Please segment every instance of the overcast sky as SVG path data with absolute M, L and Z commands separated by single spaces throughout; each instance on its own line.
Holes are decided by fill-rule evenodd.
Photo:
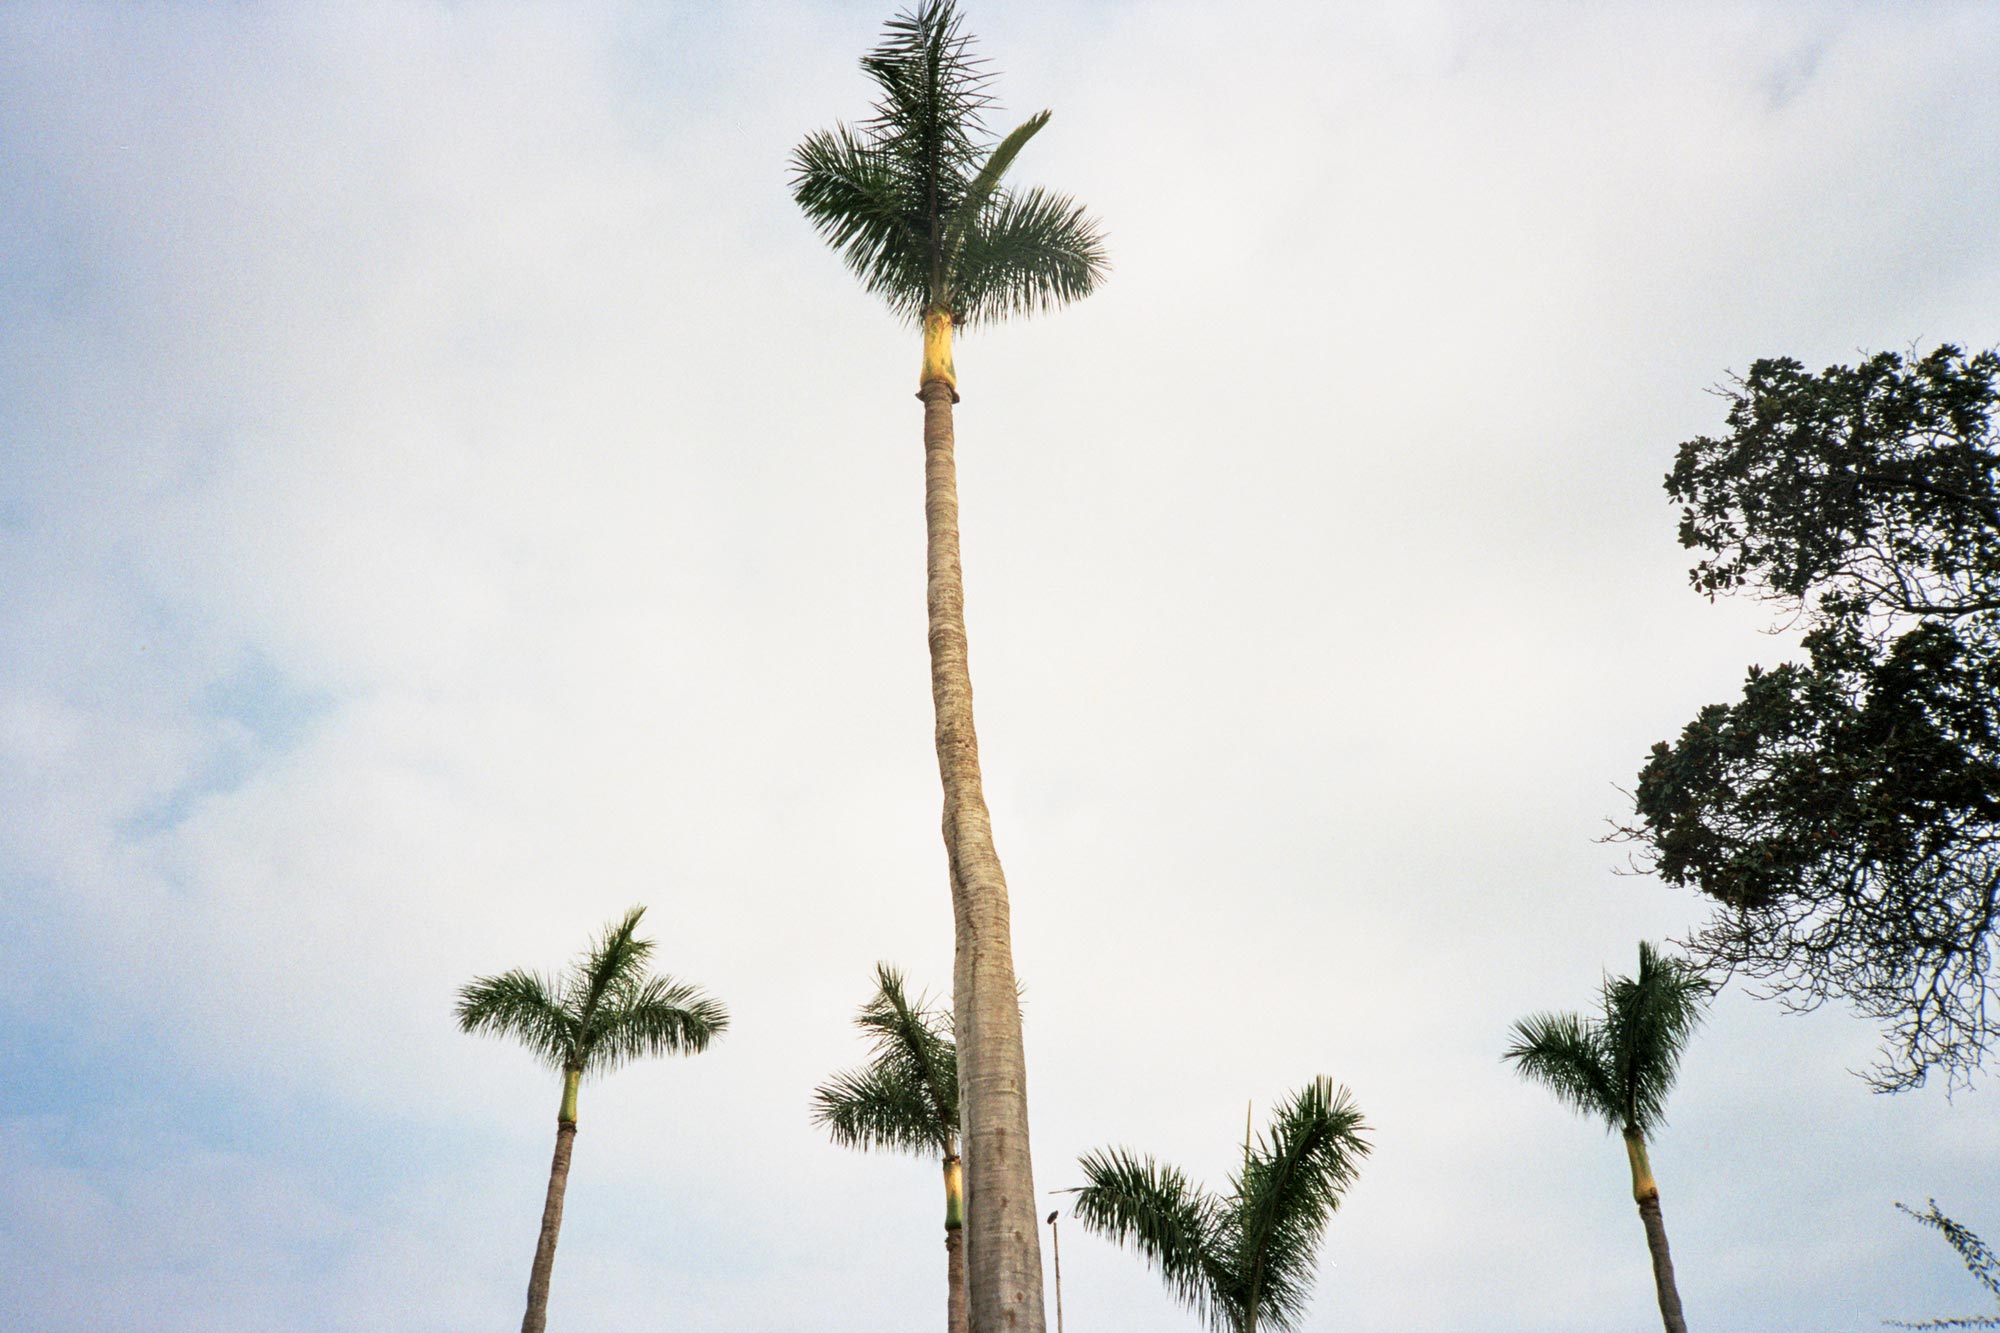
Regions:
M 788 201 L 786 156 L 805 133 L 868 111 L 858 60 L 890 12 L 877 5 L 6 5 L 0 16 L 0 1326 L 25 1330 L 493 1330 L 519 1318 L 560 1087 L 520 1049 L 455 1033 L 454 991 L 474 974 L 561 964 L 623 908 L 645 902 L 659 966 L 722 997 L 735 1026 L 708 1054 L 632 1067 L 586 1089 L 551 1309 L 558 1328 L 857 1333 L 937 1325 L 944 1283 L 936 1166 L 832 1149 L 806 1119 L 812 1085 L 862 1057 L 849 1022 L 882 958 L 942 995 L 952 953 L 925 665 L 917 339 L 871 303 Z M 1500 1065 L 1512 1019 L 1591 1002 L 1602 972 L 1705 919 L 1699 899 L 1629 875 L 1602 837 L 1649 746 L 1792 648 L 1758 608 L 1693 595 L 1661 480 L 1678 441 L 1721 426 L 1714 386 L 1766 354 L 1823 365 L 1878 349 L 2000 343 L 2000 8 L 1990 4 L 1379 4 L 970 4 L 969 22 L 1002 75 L 996 130 L 1045 105 L 1056 113 L 1016 170 L 1086 200 L 1109 232 L 1113 279 L 1082 307 L 964 341 L 958 422 L 972 673 L 1024 994 L 1038 1190 L 1074 1185 L 1080 1152 L 1123 1143 L 1222 1184 L 1245 1120 L 1320 1073 L 1352 1087 L 1377 1146 L 1331 1229 L 1308 1330 L 1645 1330 L 1658 1320 L 1620 1145 Z M 1994 1093 L 1870 1095 L 1871 1028 L 1838 1010 L 1793 1018 L 1732 989 L 1690 1052 L 1653 1157 L 1690 1321 L 1707 1330 L 1849 1330 L 1980 1309 L 1984 1298 L 1940 1239 L 1892 1209 L 1926 1200 L 2000 1240 Z M 1083 1333 L 1196 1330 L 1140 1259 L 1064 1225 L 1064 1318 Z

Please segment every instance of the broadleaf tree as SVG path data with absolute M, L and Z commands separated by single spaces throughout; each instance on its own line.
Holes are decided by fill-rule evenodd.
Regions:
M 1655 745 L 1635 788 L 1636 820 L 1623 834 L 1642 846 L 1641 865 L 1715 899 L 1718 912 L 1687 946 L 1707 968 L 1746 976 L 1793 1008 L 1842 999 L 1881 1025 L 1885 1050 L 1869 1077 L 1883 1091 L 1915 1086 L 1939 1070 L 1954 1084 L 1970 1078 L 2000 1033 L 1992 976 L 2000 921 L 2000 444 L 1993 429 L 2000 355 L 1945 346 L 1923 356 L 1884 353 L 1812 374 L 1794 359 L 1759 360 L 1728 392 L 1727 433 L 1682 444 L 1666 487 L 1682 508 L 1680 541 L 1702 555 L 1690 574 L 1695 589 L 1711 597 L 1741 592 L 1767 599 L 1803 637 L 1804 660 L 1749 672 L 1739 700 L 1705 706 L 1673 742 Z
M 810 135 L 793 154 L 791 183 L 795 202 L 871 293 L 921 331 L 928 630 L 936 753 L 943 790 L 943 833 L 954 914 L 954 1029 L 958 1045 L 967 1216 L 965 1229 L 972 1321 L 982 1333 L 1040 1333 L 1045 1326 L 1039 1238 L 1030 1160 L 1024 1051 L 1013 961 L 1008 891 L 984 798 L 967 655 L 956 477 L 954 331 L 1055 308 L 1091 293 L 1107 271 L 1100 227 L 1070 198 L 1038 188 L 1015 191 L 1004 180 L 1022 149 L 1049 121 L 1042 111 L 997 140 L 985 126 L 994 104 L 991 67 L 972 53 L 972 40 L 951 0 L 926 0 L 889 21 L 882 43 L 860 62 L 880 93 L 869 120 Z

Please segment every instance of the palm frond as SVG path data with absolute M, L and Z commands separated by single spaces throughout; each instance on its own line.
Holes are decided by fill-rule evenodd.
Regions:
M 1622 1129 L 1622 1100 L 1598 1028 L 1572 1013 L 1543 1013 L 1518 1021 L 1513 1028 L 1514 1042 L 1503 1054 L 1523 1076 L 1550 1089 L 1559 1099 L 1584 1114 L 1602 1118 L 1612 1130 Z
M 991 104 L 989 63 L 971 55 L 972 41 L 952 0 L 926 0 L 913 11 L 904 11 L 888 22 L 883 43 L 861 60 L 862 68 L 882 91 L 866 128 L 901 161 L 931 169 L 944 178 L 934 183 L 958 185 L 948 200 L 940 200 L 946 212 L 956 203 L 977 152 L 975 141 L 984 135 L 983 113 Z
M 1051 112 L 1044 110 L 1032 116 L 1008 135 L 996 146 L 968 185 L 964 197 L 949 221 L 943 241 L 948 264 L 955 264 L 968 232 L 985 212 L 996 194 L 1001 179 L 1029 140 L 1049 122 Z
M 659 975 L 638 981 L 628 978 L 613 984 L 598 1007 L 584 1043 L 585 1073 L 605 1073 L 637 1058 L 700 1053 L 729 1026 L 727 1008 L 696 986 Z
M 859 139 L 847 126 L 810 135 L 793 153 L 792 196 L 817 231 L 834 248 L 867 289 L 906 319 L 919 319 L 929 293 L 930 244 L 920 200 L 910 200 L 888 154 L 881 146 Z
M 1218 1305 L 1223 1270 L 1218 1248 L 1223 1206 L 1212 1196 L 1189 1182 L 1177 1168 L 1159 1165 L 1152 1157 L 1138 1158 L 1121 1148 L 1088 1154 L 1079 1161 L 1087 1183 L 1075 1192 L 1074 1215 L 1088 1228 L 1122 1245 L 1129 1244 L 1156 1267 L 1178 1298 L 1212 1326 L 1223 1330 L 1231 1312 Z
M 634 984 L 653 948 L 653 942 L 636 937 L 636 928 L 646 909 L 637 905 L 608 927 L 583 958 L 572 965 L 559 998 L 579 1023 L 587 1040 L 602 1026 L 597 1018 L 606 996 L 617 989 Z
M 1108 258 L 1101 227 L 1074 199 L 1036 187 L 1019 194 L 996 190 L 974 225 L 968 227 L 951 276 L 951 301 L 955 321 L 969 326 L 1052 310 L 1090 295 L 1108 274 Z
M 956 1047 L 949 1034 L 951 1018 L 928 1004 L 922 996 L 914 1003 L 907 997 L 901 973 L 886 964 L 877 964 L 878 990 L 857 1015 L 856 1025 L 869 1035 L 875 1063 L 899 1068 L 921 1085 L 931 1102 L 933 1118 L 954 1133 L 959 1122 Z
M 537 1057 L 559 1071 L 575 1054 L 577 1026 L 570 1014 L 558 1003 L 556 985 L 548 978 L 520 969 L 497 975 L 477 978 L 460 989 L 455 1013 L 461 1031 L 468 1034 L 507 1036 L 517 1039 Z
M 1254 1305 L 1260 1325 L 1289 1330 L 1303 1316 L 1312 1285 L 1317 1252 L 1327 1224 L 1372 1146 L 1363 1135 L 1367 1128 L 1348 1090 L 1321 1076 L 1275 1110 L 1271 1127 L 1251 1152 L 1234 1182 L 1237 1212 L 1231 1265 L 1244 1289 L 1245 1305 Z
M 903 1069 L 874 1065 L 840 1074 L 814 1091 L 811 1117 L 839 1146 L 863 1149 L 886 1149 L 922 1155 L 943 1155 L 957 1124 L 940 1124 L 929 1089 Z
M 1689 962 L 1662 954 L 1648 942 L 1639 943 L 1640 965 L 1636 976 L 1607 978 L 1604 987 L 1603 1043 L 1616 1068 L 1625 1121 L 1649 1136 L 1664 1122 L 1666 1100 L 1677 1076 L 1680 1058 L 1703 1017 L 1703 1004 L 1712 987 Z

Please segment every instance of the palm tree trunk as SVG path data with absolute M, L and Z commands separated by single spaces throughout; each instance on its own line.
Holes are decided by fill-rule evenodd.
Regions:
M 1629 1128 L 1624 1134 L 1632 1175 L 1634 1195 L 1646 1234 L 1654 1272 L 1657 1297 L 1666 1333 L 1686 1333 L 1686 1325 L 1678 1292 L 1660 1205 L 1658 1187 L 1651 1173 L 1643 1136 Z
M 969 1313 L 964 1248 L 963 1174 L 960 1158 L 954 1150 L 944 1158 L 943 1169 L 946 1196 L 945 1241 L 947 1252 L 948 1308 L 947 1333 L 969 1333 Z
M 936 747 L 944 795 L 942 830 L 950 866 L 955 925 L 954 1008 L 964 1141 L 970 1317 L 973 1333 L 1045 1333 L 1039 1237 L 1029 1149 L 1024 1058 L 1006 882 L 994 845 L 981 779 L 964 627 L 952 408 L 957 396 L 949 373 L 949 318 L 934 312 L 926 318 L 926 373 L 919 395 L 924 405 L 928 566 L 927 601 Z
M 558 1122 L 558 1131 L 544 1211 L 528 1289 L 526 1310 L 521 1328 L 523 1333 L 544 1333 L 552 1271 L 576 1129 L 576 1098 L 580 1072 L 565 1070 L 565 1091 Z

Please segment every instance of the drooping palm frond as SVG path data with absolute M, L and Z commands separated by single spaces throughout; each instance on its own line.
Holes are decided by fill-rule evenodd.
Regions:
M 586 1050 L 585 1074 L 604 1073 L 638 1058 L 700 1053 L 729 1026 L 726 1007 L 697 987 L 660 975 L 616 986 L 608 1002 L 600 1005 L 601 1020 Z
M 923 1154 L 949 1155 L 959 1131 L 956 1048 L 948 1032 L 950 1019 L 923 1001 L 910 1001 L 901 974 L 885 964 L 877 964 L 877 989 L 858 1013 L 855 1024 L 870 1038 L 871 1061 L 866 1067 L 839 1075 L 814 1091 L 813 1118 L 840 1146 L 887 1149 Z
M 1038 112 L 994 144 L 982 119 L 993 103 L 988 64 L 970 54 L 971 41 L 951 0 L 929 0 L 890 21 L 883 44 L 862 60 L 863 68 L 882 91 L 869 120 L 807 137 L 792 156 L 792 193 L 809 220 L 869 289 L 898 315 L 915 323 L 930 309 L 945 310 L 961 326 L 1054 308 L 1090 293 L 1108 271 L 1101 231 L 1072 200 L 1035 189 L 1015 197 L 1000 182 L 1026 143 L 1048 122 L 1048 112 Z
M 700 1052 L 729 1025 L 726 1007 L 696 987 L 661 976 L 648 977 L 643 969 L 655 946 L 634 933 L 645 909 L 637 906 L 615 922 L 557 979 L 519 970 L 475 980 L 461 989 L 457 1012 L 460 1029 L 468 1034 L 512 1036 L 552 1067 L 596 1075 L 640 1057 Z
M 1371 1148 L 1361 1114 L 1347 1091 L 1322 1076 L 1276 1109 L 1270 1129 L 1252 1149 L 1233 1183 L 1238 1205 L 1232 1259 L 1242 1289 L 1244 1309 L 1255 1309 L 1259 1324 L 1288 1330 L 1303 1316 L 1312 1285 L 1314 1263 L 1327 1223 Z
M 1597 1027 L 1573 1013 L 1544 1013 L 1518 1021 L 1513 1027 L 1514 1041 L 1502 1057 L 1513 1062 L 1522 1075 L 1549 1088 L 1561 1100 L 1582 1113 L 1603 1119 L 1613 1132 L 1622 1128 L 1622 1100 Z
M 550 979 L 524 970 L 515 970 L 494 976 L 477 978 L 460 989 L 456 1015 L 461 1032 L 473 1035 L 509 1036 L 521 1042 L 539 1059 L 559 1071 L 570 1061 L 575 1049 L 577 1024 L 557 1000 L 558 985 Z
M 979 225 L 968 232 L 953 276 L 954 320 L 969 327 L 1014 316 L 1047 312 L 1092 294 L 1108 273 L 1108 258 L 1101 227 L 1073 199 L 1035 187 L 1019 195 L 997 191 Z
M 1159 1269 L 1175 1295 L 1221 1333 L 1256 1327 L 1283 1330 L 1295 1327 L 1304 1314 L 1313 1283 L 1315 1261 L 1327 1224 L 1370 1149 L 1360 1111 L 1347 1091 L 1322 1076 L 1275 1109 L 1269 1129 L 1247 1148 L 1242 1169 L 1232 1177 L 1230 1195 L 1218 1198 L 1189 1183 L 1178 1170 L 1115 1148 L 1080 1159 L 1087 1184 L 1076 1192 L 1075 1214 L 1086 1226 L 1122 1243 L 1129 1242 Z
M 1925 1212 L 1919 1213 L 1898 1202 L 1895 1206 L 1922 1224 L 1938 1230 L 1957 1253 L 1970 1274 L 1996 1298 L 2000 1300 L 2000 1257 L 1973 1231 L 1940 1212 L 1934 1197 Z M 1891 1326 L 1912 1329 L 2000 1329 L 2000 1316 L 1964 1316 L 1915 1322 L 1903 1321 L 1887 1321 Z
M 1155 1266 L 1179 1299 L 1218 1330 L 1230 1328 L 1235 1312 L 1220 1304 L 1228 1286 L 1224 1252 L 1229 1211 L 1226 1204 L 1187 1180 L 1177 1168 L 1159 1165 L 1152 1157 L 1139 1158 L 1121 1148 L 1087 1154 L 1079 1163 L 1087 1184 L 1075 1191 L 1074 1215 L 1087 1227 L 1123 1245 L 1129 1244 Z
M 1602 989 L 1603 1017 L 1589 1020 L 1570 1013 L 1534 1015 L 1513 1025 L 1514 1042 L 1503 1055 L 1526 1077 L 1543 1084 L 1574 1109 L 1603 1120 L 1612 1131 L 1635 1131 L 1648 1138 L 1663 1124 L 1667 1097 L 1676 1079 L 1681 1056 L 1703 1017 L 1703 1003 L 1713 988 L 1688 961 L 1664 955 L 1650 944 L 1640 943 L 1640 970 L 1632 977 L 1606 975 Z
M 815 1090 L 812 1106 L 813 1122 L 825 1129 L 838 1146 L 862 1149 L 885 1149 L 921 1155 L 943 1154 L 949 1142 L 936 1118 L 931 1090 L 902 1070 L 872 1066 L 838 1075 Z
M 1626 1122 L 1650 1136 L 1664 1121 L 1666 1099 L 1677 1077 L 1679 1061 L 1691 1036 L 1700 1024 L 1710 985 L 1688 962 L 1661 954 L 1650 943 L 1639 943 L 1640 966 L 1634 977 L 1607 978 L 1604 989 L 1604 1045 L 1615 1061 Z

